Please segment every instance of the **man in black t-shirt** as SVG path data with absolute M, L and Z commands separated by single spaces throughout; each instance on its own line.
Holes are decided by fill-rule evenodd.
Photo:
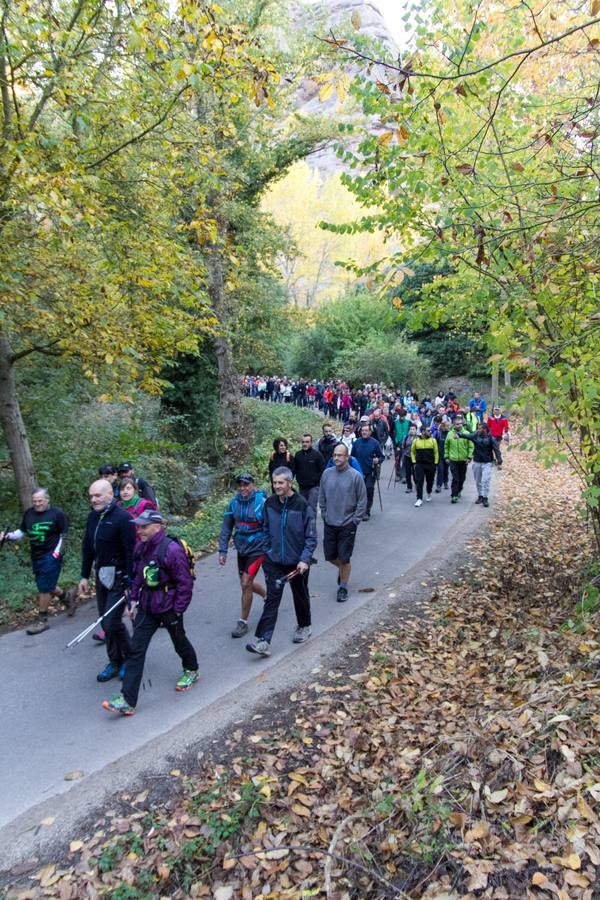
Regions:
M 55 596 L 67 606 L 70 616 L 75 610 L 75 591 L 67 592 L 58 586 L 68 527 L 68 519 L 60 508 L 51 506 L 48 491 L 41 487 L 35 489 L 32 495 L 32 507 L 26 510 L 19 529 L 0 535 L 0 540 L 18 541 L 28 536 L 30 542 L 31 562 L 38 592 L 39 618 L 26 631 L 31 635 L 40 633 L 48 629 L 48 609 L 51 597 Z

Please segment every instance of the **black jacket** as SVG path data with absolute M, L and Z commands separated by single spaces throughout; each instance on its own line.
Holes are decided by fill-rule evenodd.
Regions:
M 285 467 L 291 470 L 293 476 L 294 475 L 295 469 L 295 465 L 294 458 L 290 452 L 288 451 L 282 454 L 281 453 L 273 452 L 269 461 L 268 468 L 269 475 L 272 476 L 273 472 L 276 468 Z
M 88 516 L 82 547 L 82 560 L 81 577 L 87 579 L 90 575 L 93 562 L 97 569 L 103 566 L 112 566 L 130 578 L 133 572 L 133 551 L 136 539 L 135 526 L 132 518 L 127 511 L 120 507 L 113 501 L 101 514 L 91 510 Z
M 469 433 L 464 430 L 460 432 L 460 437 L 472 441 L 474 445 L 473 462 L 482 463 L 490 463 L 494 461 L 494 457 L 499 465 L 502 465 L 502 459 L 500 450 L 497 441 L 489 434 L 483 435 L 478 432 Z
M 339 442 L 338 438 L 333 434 L 328 437 L 322 436 L 319 441 L 317 447 L 324 459 L 326 464 L 332 456 L 335 447 Z
M 309 489 L 318 486 L 320 482 L 321 475 L 325 467 L 325 460 L 322 454 L 312 446 L 307 450 L 301 449 L 296 453 L 294 458 L 295 466 L 295 474 L 298 485 L 302 489 Z

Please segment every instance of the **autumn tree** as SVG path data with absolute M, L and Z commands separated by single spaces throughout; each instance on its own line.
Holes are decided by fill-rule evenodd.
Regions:
M 128 378 L 148 389 L 158 389 L 161 366 L 178 352 L 195 352 L 203 336 L 218 334 L 218 319 L 206 288 L 206 260 L 192 252 L 179 226 L 178 188 L 179 133 L 177 115 L 193 116 L 198 89 L 210 88 L 218 101 L 242 85 L 262 102 L 265 73 L 255 62 L 255 48 L 239 27 L 223 22 L 223 10 L 210 3 L 181 3 L 176 9 L 160 1 L 106 4 L 103 0 L 62 0 L 51 7 L 35 2 L 11 3 L 0 3 L 0 83 L 2 112 L 0 154 L 0 420 L 10 454 L 21 504 L 28 504 L 35 479 L 33 461 L 20 408 L 14 368 L 22 359 L 48 354 L 78 358 L 87 377 L 95 378 L 102 368 L 109 370 L 115 383 Z
M 377 58 L 364 43 L 327 38 L 348 66 L 361 60 L 365 69 L 352 88 L 376 124 L 351 157 L 357 172 L 344 175 L 344 181 L 362 204 L 380 210 L 368 224 L 401 239 L 404 252 L 389 254 L 380 267 L 380 278 L 393 281 L 405 258 L 450 266 L 453 274 L 443 277 L 444 297 L 437 292 L 443 279 L 436 279 L 411 313 L 417 326 L 451 321 L 485 327 L 492 366 L 502 363 L 522 377 L 521 403 L 535 421 L 551 426 L 542 448 L 548 457 L 566 453 L 583 484 L 587 508 L 600 543 L 600 378 L 597 238 L 599 204 L 598 114 L 599 4 L 565 7 L 547 6 L 538 11 L 527 2 L 508 7 L 484 1 L 430 6 L 425 17 L 411 11 L 417 22 L 417 41 L 411 51 L 397 60 Z M 386 75 L 375 83 L 367 75 L 375 64 Z

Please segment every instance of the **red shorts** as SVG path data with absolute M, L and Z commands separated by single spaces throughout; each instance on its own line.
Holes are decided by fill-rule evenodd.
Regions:
M 238 564 L 238 571 L 240 575 L 246 573 L 253 578 L 256 576 L 264 560 L 265 556 L 264 554 L 257 556 L 250 555 L 242 556 L 239 553 L 237 558 Z

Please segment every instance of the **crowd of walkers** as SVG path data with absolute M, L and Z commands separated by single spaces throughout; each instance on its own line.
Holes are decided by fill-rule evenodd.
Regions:
M 269 655 L 284 589 L 290 583 L 297 623 L 292 641 L 303 644 L 311 635 L 309 573 L 317 546 L 317 511 L 323 519 L 323 554 L 337 572 L 336 601 L 342 603 L 348 600 L 352 553 L 359 525 L 370 520 L 383 461 L 394 457 L 390 480 L 404 484 L 407 494 L 416 491 L 416 508 L 449 488 L 451 504 L 459 502 L 470 462 L 477 491 L 476 503 L 488 508 L 492 466 L 502 466 L 500 442 L 510 440 L 509 422 L 497 405 L 488 415 L 486 401 L 476 392 L 462 409 L 452 389 L 419 400 L 414 391 L 399 392 L 372 384 L 351 392 L 345 384 L 247 377 L 243 385 L 249 394 L 267 402 L 289 402 L 318 407 L 327 417 L 315 446 L 311 433 L 305 433 L 297 450 L 283 437 L 275 438 L 268 468 L 271 492 L 260 490 L 252 473 L 239 474 L 236 491 L 225 511 L 219 540 L 218 563 L 225 566 L 231 541 L 236 549 L 241 595 L 240 615 L 230 635 L 235 638 L 245 637 L 254 593 L 263 600 L 262 614 L 246 650 L 263 658 Z M 101 629 L 93 636 L 105 643 L 108 661 L 97 677 L 99 683 L 121 678 L 123 690 L 102 703 L 107 710 L 130 717 L 135 711 L 148 647 L 157 629 L 165 628 L 183 665 L 175 690 L 188 691 L 198 680 L 198 660 L 182 621 L 192 597 L 195 573 L 194 557 L 184 541 L 167 533 L 154 490 L 146 480 L 138 476 L 130 462 L 102 465 L 88 492 L 90 509 L 83 538 L 81 576 L 77 587 L 66 591 L 58 585 L 69 527 L 66 513 L 51 504 L 47 489 L 36 488 L 19 528 L 0 534 L 0 542 L 29 539 L 32 567 L 38 591 L 39 616 L 26 632 L 31 635 L 47 630 L 50 599 L 55 596 L 73 614 L 77 598 L 89 596 L 92 571 Z M 265 585 L 256 579 L 263 568 Z

